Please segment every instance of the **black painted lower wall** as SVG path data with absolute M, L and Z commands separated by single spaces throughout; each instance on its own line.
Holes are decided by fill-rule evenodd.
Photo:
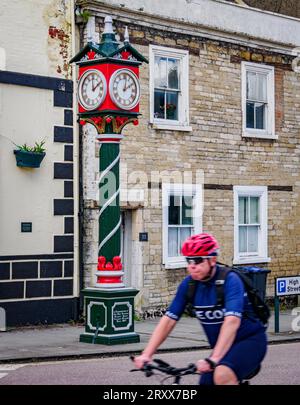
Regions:
M 16 326 L 44 324 L 65 323 L 71 320 L 77 320 L 79 315 L 79 298 L 71 298 L 69 299 L 34 300 L 30 301 L 8 302 L 0 302 L 0 307 L 4 308 L 6 312 L 6 325 L 11 327 Z

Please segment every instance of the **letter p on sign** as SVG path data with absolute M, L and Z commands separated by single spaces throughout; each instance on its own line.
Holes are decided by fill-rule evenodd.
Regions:
M 285 293 L 286 291 L 286 281 L 284 280 L 278 280 L 277 283 L 277 292 L 280 293 Z

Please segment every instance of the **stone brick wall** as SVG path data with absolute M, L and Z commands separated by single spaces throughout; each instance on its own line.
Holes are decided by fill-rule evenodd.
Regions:
M 273 12 L 287 15 L 292 16 L 298 18 L 300 17 L 300 5 L 298 0 L 263 0 L 265 1 L 257 0 L 244 0 L 244 3 L 251 7 L 260 8 L 260 9 Z
M 127 165 L 128 173 L 135 171 L 145 172 L 150 180 L 152 170 L 177 170 L 204 171 L 204 200 L 203 231 L 214 232 L 222 247 L 221 261 L 231 265 L 233 257 L 233 191 L 230 186 L 239 185 L 269 186 L 268 199 L 268 252 L 271 262 L 267 264 L 257 264 L 272 269 L 268 284 L 268 294 L 272 294 L 274 277 L 289 274 L 298 274 L 300 270 L 299 243 L 300 228 L 299 221 L 299 101 L 300 79 L 291 67 L 291 58 L 261 49 L 253 49 L 243 46 L 170 32 L 156 30 L 148 26 L 139 26 L 127 23 L 132 44 L 146 57 L 149 53 L 149 45 L 154 44 L 189 50 L 190 123 L 192 131 L 186 132 L 155 130 L 149 123 L 149 65 L 143 65 L 140 72 L 142 93 L 140 108 L 142 115 L 139 126 L 126 128 L 121 147 L 121 157 Z M 275 67 L 276 119 L 276 132 L 279 140 L 269 140 L 242 138 L 241 83 L 241 60 L 268 64 Z M 162 264 L 162 207 L 153 208 L 145 202 L 137 209 L 143 211 L 142 229 L 149 234 L 149 242 L 143 246 L 145 257 L 143 261 L 143 295 L 145 299 L 141 301 L 144 308 L 165 306 L 169 303 L 179 282 L 185 274 L 185 269 L 166 270 Z M 122 40 L 125 23 L 119 20 L 114 27 Z M 213 189 L 205 186 L 211 184 L 228 186 L 227 189 Z M 103 19 L 98 17 L 96 23 L 102 32 Z

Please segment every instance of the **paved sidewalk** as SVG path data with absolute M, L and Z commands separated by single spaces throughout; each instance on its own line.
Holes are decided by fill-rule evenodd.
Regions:
M 72 358 L 120 355 L 126 355 L 139 352 L 143 349 L 151 334 L 160 318 L 135 322 L 135 331 L 140 334 L 141 342 L 130 344 L 121 344 L 110 346 L 95 344 L 79 343 L 79 336 L 84 330 L 84 326 L 73 326 L 66 324 L 50 326 L 34 327 L 28 327 L 11 329 L 6 332 L 0 332 L 0 363 L 17 361 L 21 362 L 38 361 L 54 359 Z M 172 333 L 159 349 L 164 351 L 179 350 L 203 349 L 208 347 L 207 341 L 201 327 L 196 319 L 184 317 L 178 323 Z M 274 334 L 274 317 L 271 318 L 268 330 L 269 343 L 282 342 L 300 340 L 300 332 L 296 332 L 292 331 L 292 321 L 295 317 L 290 316 L 290 311 L 280 313 L 280 333 Z

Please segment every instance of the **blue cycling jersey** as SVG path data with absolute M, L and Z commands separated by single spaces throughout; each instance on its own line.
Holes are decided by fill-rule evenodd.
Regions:
M 235 340 L 237 342 L 243 340 L 260 332 L 265 331 L 265 327 L 255 315 L 253 311 L 252 304 L 250 303 L 242 281 L 237 274 L 231 272 L 227 275 L 224 286 L 224 307 L 216 305 L 217 299 L 215 281 L 220 270 L 217 265 L 215 275 L 208 282 L 198 282 L 196 287 L 193 304 L 196 315 L 203 327 L 212 348 L 215 345 L 225 316 L 233 315 L 241 318 L 241 324 L 237 332 Z M 167 316 L 175 320 L 179 320 L 185 309 L 186 305 L 188 284 L 191 277 L 187 276 L 181 283 L 178 288 L 176 295 L 173 300 L 166 313 Z

